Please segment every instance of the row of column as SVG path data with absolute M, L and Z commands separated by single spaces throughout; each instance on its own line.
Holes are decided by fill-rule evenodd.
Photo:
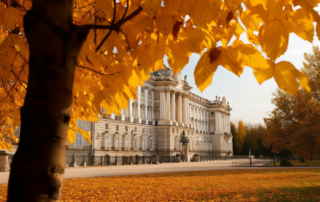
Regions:
M 230 132 L 230 124 L 229 126 L 230 120 L 230 115 L 228 113 L 220 112 L 215 112 L 215 121 L 216 131 L 225 132 L 231 133 Z
M 193 125 L 195 129 L 197 129 L 206 133 L 209 133 L 209 111 L 203 108 L 198 107 L 194 105 L 191 105 L 190 107 L 192 110 L 193 116 L 193 120 L 189 120 L 192 121 L 193 121 Z M 196 119 L 198 119 L 200 124 L 200 126 L 198 129 L 197 126 Z M 203 121 L 207 123 L 205 123 L 201 122 Z M 196 112 L 197 110 L 197 114 Z
M 184 126 L 188 127 L 189 125 L 188 121 L 189 113 L 188 107 L 189 105 L 189 100 L 187 95 L 182 93 L 170 90 L 163 90 L 161 91 L 160 92 L 160 119 L 158 123 L 160 125 L 171 125 Z M 177 96 L 177 100 L 176 102 L 176 98 Z M 176 116 L 177 113 L 177 118 Z
M 151 119 L 154 125 L 154 90 L 152 89 L 148 89 L 146 86 L 144 89 L 145 105 L 145 108 L 144 115 L 146 122 L 147 125 L 148 123 L 148 98 L 149 90 L 151 90 Z M 137 113 L 138 121 L 136 122 L 140 123 L 142 122 L 141 115 L 141 95 L 142 95 L 140 86 L 138 86 L 137 93 L 137 104 L 138 102 Z M 133 112 L 133 100 L 131 99 L 129 99 L 129 104 L 127 109 L 129 114 L 128 115 L 131 123 L 132 122 L 134 121 Z

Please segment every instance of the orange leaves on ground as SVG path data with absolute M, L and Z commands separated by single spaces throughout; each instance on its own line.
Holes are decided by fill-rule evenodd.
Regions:
M 231 201 L 235 202 L 242 201 L 320 201 L 320 173 L 319 169 L 276 169 L 266 170 L 240 170 L 218 171 L 205 171 L 172 173 L 150 174 L 109 177 L 104 177 L 77 179 L 65 179 L 62 191 L 62 196 L 61 201 L 67 202 L 70 201 L 151 201 L 213 201 L 217 202 L 224 201 Z M 7 185 L 0 185 L 0 202 L 5 201 L 7 192 Z

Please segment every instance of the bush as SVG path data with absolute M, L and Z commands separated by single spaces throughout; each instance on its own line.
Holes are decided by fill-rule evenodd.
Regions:
M 299 162 L 305 162 L 304 158 L 300 158 Z
M 293 166 L 292 163 L 286 160 L 281 160 L 280 165 L 281 166 Z

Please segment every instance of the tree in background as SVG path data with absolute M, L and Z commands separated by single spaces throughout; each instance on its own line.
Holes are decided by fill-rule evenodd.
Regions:
M 241 151 L 243 146 L 243 144 L 245 140 L 246 133 L 246 129 L 242 120 L 239 120 L 238 124 L 237 139 L 237 145 L 238 151 Z
M 1 0 L 0 5 L 0 86 L 8 99 L 6 106 L 9 110 L 12 120 L 3 123 L 0 132 L 0 141 L 4 141 L 4 136 L 13 137 L 13 130 L 3 130 L 8 127 L 16 128 L 21 123 L 20 142 L 11 167 L 8 191 L 8 201 L 55 201 L 60 199 L 65 165 L 65 145 L 68 140 L 73 144 L 76 131 L 82 134 L 86 140 L 90 141 L 90 135 L 77 127 L 76 120 L 97 121 L 103 107 L 108 114 L 114 112 L 119 114 L 121 109 L 126 109 L 129 99 L 136 99 L 136 87 L 148 79 L 151 71 L 157 71 L 163 64 L 164 55 L 168 57 L 168 62 L 174 73 L 179 72 L 187 64 L 192 53 L 202 55 L 194 71 L 195 82 L 201 92 L 209 85 L 218 66 L 221 65 L 238 76 L 242 74 L 244 66 L 253 68 L 256 79 L 260 83 L 273 77 L 280 88 L 294 95 L 298 90 L 298 79 L 303 88 L 309 90 L 307 78 L 288 61 L 276 61 L 287 49 L 290 32 L 312 43 L 314 32 L 313 22 L 317 22 L 317 35 L 320 36 L 320 15 L 312 8 L 317 7 L 318 2 L 301 0 L 289 1 L 285 0 L 273 1 L 238 0 L 234 1 L 208 0 L 74 0 L 67 1 L 21 0 Z M 246 44 L 239 39 L 242 32 L 251 43 Z M 9 148 L 4 144 L 0 144 L 2 148 Z
M 239 150 L 237 146 L 237 129 L 234 123 L 232 121 L 230 124 L 230 130 L 233 137 L 232 142 L 233 140 L 233 153 L 235 154 L 239 154 Z
M 278 153 L 285 149 L 296 155 L 308 157 L 320 156 L 320 124 L 319 126 L 320 118 L 320 52 L 319 47 L 313 47 L 313 52 L 309 54 L 305 54 L 304 69 L 302 70 L 308 77 L 311 88 L 311 94 L 301 89 L 294 96 L 286 94 L 285 92 L 278 89 L 273 95 L 272 103 L 276 106 L 265 120 L 267 128 L 267 135 L 264 141 L 264 145 L 272 147 L 273 151 Z

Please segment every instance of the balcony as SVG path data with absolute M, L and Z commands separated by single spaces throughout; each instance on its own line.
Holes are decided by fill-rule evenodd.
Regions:
M 134 119 L 134 123 L 138 123 L 140 121 L 138 119 Z
M 78 150 L 85 149 L 91 149 L 91 145 L 67 145 L 67 149 L 80 149 Z
M 146 121 L 144 120 L 142 120 L 142 124 L 146 124 Z
M 152 125 L 152 121 L 148 121 L 148 125 Z
M 126 123 L 127 122 L 130 122 L 130 118 L 125 118 Z
M 115 116 L 115 120 L 121 121 L 121 116 Z

